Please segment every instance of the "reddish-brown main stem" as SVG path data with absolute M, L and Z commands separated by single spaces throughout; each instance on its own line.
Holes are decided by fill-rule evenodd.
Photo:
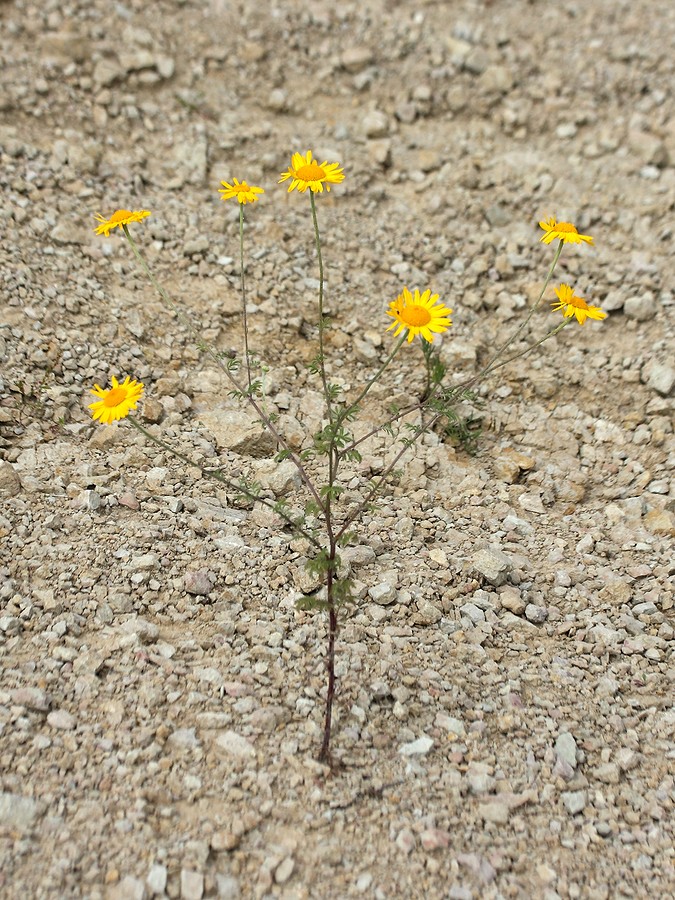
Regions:
M 330 748 L 332 717 L 332 708 L 335 690 L 335 642 L 337 631 L 337 611 L 335 607 L 333 592 L 333 583 L 334 573 L 332 566 L 328 569 L 326 582 L 327 592 L 327 599 L 329 615 L 328 642 L 326 658 L 326 666 L 328 673 L 328 683 L 326 701 L 323 740 L 319 756 L 319 762 L 330 762 L 331 757 Z M 335 548 L 331 547 L 329 562 L 332 563 L 335 557 Z

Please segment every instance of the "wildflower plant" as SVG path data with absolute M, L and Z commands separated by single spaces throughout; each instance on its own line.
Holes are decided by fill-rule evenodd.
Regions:
M 531 339 L 516 350 L 513 345 L 524 336 L 533 317 L 540 310 L 565 244 L 593 244 L 593 237 L 579 234 L 575 226 L 552 218 L 541 222 L 543 244 L 558 242 L 540 293 L 521 324 L 498 346 L 480 371 L 457 384 L 440 358 L 433 340 L 451 329 L 453 312 L 433 289 L 403 286 L 384 312 L 392 319 L 387 330 L 393 332 L 391 347 L 375 370 L 349 400 L 331 377 L 331 362 L 326 353 L 326 334 L 329 324 L 324 314 L 324 265 L 316 197 L 342 183 L 346 175 L 338 162 L 317 162 L 311 151 L 293 154 L 289 168 L 279 176 L 279 184 L 288 184 L 288 192 L 308 193 L 319 275 L 317 306 L 318 348 L 308 370 L 318 379 L 324 400 L 323 423 L 301 451 L 293 448 L 265 407 L 260 380 L 252 378 L 257 362 L 250 354 L 244 259 L 244 206 L 257 203 L 265 191 L 244 181 L 222 182 L 221 199 L 239 203 L 240 285 L 242 303 L 243 345 L 242 359 L 225 358 L 201 338 L 199 330 L 153 276 L 128 227 L 142 221 L 150 212 L 119 210 L 108 219 L 98 215 L 97 234 L 108 236 L 114 228 L 121 228 L 137 260 L 165 302 L 192 334 L 199 348 L 226 373 L 235 395 L 270 432 L 279 449 L 276 460 L 291 459 L 298 472 L 306 494 L 305 508 L 295 509 L 283 500 L 274 502 L 261 495 L 258 486 L 245 479 L 233 480 L 222 470 L 204 470 L 205 474 L 241 496 L 271 508 L 313 551 L 307 569 L 318 579 L 321 589 L 297 602 L 300 608 L 318 610 L 327 617 L 326 667 L 327 679 L 320 761 L 330 762 L 333 706 L 336 688 L 335 659 L 340 616 L 345 605 L 353 600 L 351 581 L 340 560 L 340 550 L 355 539 L 362 517 L 394 476 L 406 455 L 427 432 L 444 422 L 450 430 L 458 426 L 457 404 L 473 397 L 477 385 L 513 360 L 529 354 L 573 322 L 605 318 L 605 313 L 575 294 L 571 286 L 561 283 L 552 309 L 564 317 L 550 326 L 542 338 Z M 401 408 L 393 408 L 377 426 L 365 427 L 359 424 L 372 391 L 407 343 L 410 348 L 418 337 L 427 378 L 424 391 Z M 145 387 L 127 376 L 121 383 L 114 377 L 110 389 L 94 388 L 97 401 L 90 405 L 94 419 L 107 424 L 125 418 L 151 441 L 187 464 L 194 462 L 151 433 L 131 415 Z M 355 498 L 352 491 L 342 499 L 349 476 L 344 473 L 349 463 L 360 463 L 362 446 L 373 437 L 385 434 L 391 436 L 390 451 L 381 472 Z

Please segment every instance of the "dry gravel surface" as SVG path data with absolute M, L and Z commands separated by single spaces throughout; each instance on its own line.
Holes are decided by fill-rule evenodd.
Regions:
M 0 896 L 8 898 L 201 898 L 535 900 L 675 897 L 674 827 L 675 313 L 672 240 L 675 223 L 674 8 L 670 0 L 483 0 L 330 2 L 194 0 L 0 0 L 0 454 Z M 240 350 L 237 204 L 220 202 L 218 182 L 236 177 L 266 187 L 262 201 L 246 208 L 251 344 L 266 364 L 266 403 L 295 447 L 303 447 L 322 419 L 319 384 L 306 367 L 315 352 L 317 267 L 307 197 L 275 185 L 296 150 L 343 164 L 346 181 L 317 199 L 326 263 L 330 373 L 348 395 L 373 374 L 391 346 L 384 309 L 404 285 L 433 289 L 455 312 L 440 352 L 459 378 L 475 373 L 536 297 L 552 252 L 539 242 L 538 221 L 553 214 L 595 237 L 595 246 L 566 248 L 559 273 L 610 318 L 573 327 L 483 385 L 483 431 L 474 457 L 435 431 L 413 452 L 402 478 L 367 516 L 344 561 L 355 579 L 358 604 L 344 611 L 339 640 L 334 772 L 316 762 L 324 694 L 325 620 L 294 605 L 312 586 L 304 567 L 308 550 L 260 504 L 243 504 L 201 475 L 203 465 L 257 478 L 267 497 L 303 501 L 292 465 L 273 463 L 275 447 L 228 395 L 228 382 L 146 282 L 120 233 L 95 237 L 93 213 L 125 208 L 153 211 L 134 232 L 162 283 L 224 354 Z M 195 463 L 179 463 L 128 426 L 94 426 L 87 391 L 116 374 L 145 382 L 144 425 Z M 375 421 L 388 401 L 404 402 L 423 388 L 420 355 L 413 346 L 386 375 L 367 410 Z M 372 441 L 349 477 L 347 504 L 387 460 L 387 443 Z M 543 309 L 531 326 L 542 335 L 553 314 Z

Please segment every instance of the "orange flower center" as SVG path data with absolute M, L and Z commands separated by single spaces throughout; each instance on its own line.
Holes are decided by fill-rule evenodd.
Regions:
M 400 311 L 399 315 L 403 322 L 412 327 L 422 327 L 428 324 L 431 320 L 431 314 L 425 307 L 417 305 L 404 306 Z
M 578 234 L 577 228 L 572 224 L 563 222 L 556 225 L 554 230 L 560 232 L 571 233 Z
M 298 179 L 307 182 L 312 182 L 319 181 L 325 178 L 326 176 L 325 170 L 315 162 L 313 162 L 307 165 L 304 165 L 297 169 L 295 174 Z
M 247 183 L 243 182 L 238 185 L 235 186 L 234 189 L 237 193 L 244 193 L 249 191 L 250 189 Z
M 103 400 L 104 407 L 112 408 L 118 406 L 127 399 L 127 391 L 123 386 L 119 386 L 111 389 Z
M 117 210 L 112 216 L 109 221 L 112 223 L 118 222 L 126 219 L 133 214 L 128 210 Z
M 589 309 L 588 305 L 583 298 L 573 295 L 565 301 L 567 304 L 572 306 L 578 309 Z

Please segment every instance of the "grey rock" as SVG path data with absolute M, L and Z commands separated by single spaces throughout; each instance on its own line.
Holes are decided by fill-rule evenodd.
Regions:
M 434 604 L 427 600 L 423 599 L 417 602 L 417 613 L 415 617 L 415 623 L 423 625 L 433 625 L 440 621 L 443 615 L 442 610 Z
M 245 758 L 255 756 L 255 748 L 246 738 L 233 731 L 229 730 L 216 737 L 216 743 L 219 749 L 234 757 Z
M 278 884 L 285 884 L 291 877 L 295 868 L 295 860 L 290 856 L 286 856 L 274 871 L 274 881 Z
M 11 691 L 12 703 L 20 706 L 24 706 L 31 710 L 39 712 L 46 712 L 49 708 L 51 702 L 49 697 L 42 689 L 34 687 L 25 687 Z
M 512 561 L 505 553 L 494 547 L 479 550 L 474 556 L 471 562 L 473 570 L 494 586 L 499 586 L 505 583 L 513 567 Z
M 587 803 L 587 792 L 584 790 L 564 792 L 561 795 L 561 799 L 567 811 L 571 815 L 575 815 L 583 811 Z
M 34 822 L 38 814 L 38 805 L 36 801 L 30 798 L 11 793 L 0 793 L 0 824 L 9 828 L 24 829 L 29 828 Z
M 577 763 L 577 745 L 573 735 L 567 732 L 563 732 L 558 737 L 555 744 L 555 750 L 556 756 L 566 762 L 572 769 L 576 769 Z
M 181 900 L 202 900 L 204 892 L 204 877 L 202 873 L 188 869 L 181 869 Z
M 547 620 L 548 616 L 548 610 L 544 607 L 539 606 L 531 603 L 525 607 L 525 618 L 534 624 L 541 624 Z
M 362 123 L 365 134 L 367 138 L 372 139 L 383 138 L 387 136 L 389 132 L 389 122 L 386 114 L 378 110 L 373 110 L 365 115 Z
M 505 824 L 510 819 L 510 808 L 506 803 L 495 800 L 480 804 L 478 810 L 479 814 L 484 821 L 499 824 Z
M 61 730 L 72 730 L 76 728 L 77 721 L 74 715 L 63 709 L 58 709 L 49 713 L 47 717 L 47 723 L 50 727 Z
M 397 595 L 397 588 L 387 582 L 382 582 L 369 589 L 368 593 L 372 600 L 379 605 L 386 606 L 395 602 Z
M 465 726 L 462 720 L 439 712 L 434 719 L 434 725 L 439 728 L 443 729 L 450 734 L 454 734 L 460 737 L 464 736 L 466 732 Z
M 468 618 L 473 625 L 477 624 L 485 621 L 485 612 L 473 603 L 465 603 L 460 608 L 461 615 Z
M 235 877 L 230 875 L 216 874 L 216 884 L 219 900 L 240 900 L 241 896 L 241 890 L 239 880 Z
M 427 736 L 422 736 L 416 740 L 402 745 L 399 747 L 398 751 L 402 756 L 425 755 L 431 750 L 434 743 L 433 739 L 432 739 Z
M 166 866 L 159 864 L 152 864 L 146 880 L 146 885 L 151 896 L 160 895 L 164 893 L 166 888 L 168 873 Z
M 116 884 L 109 888 L 106 894 L 106 900 L 146 900 L 147 894 L 145 883 L 140 879 L 130 876 L 125 876 Z
M 633 296 L 626 299 L 624 305 L 624 313 L 627 318 L 639 321 L 647 321 L 655 317 L 656 311 L 655 299 L 652 293 L 648 291 L 643 294 L 638 296 Z
M 157 625 L 141 617 L 133 617 L 123 623 L 122 630 L 129 634 L 137 635 L 142 643 L 152 643 L 159 637 L 159 629 Z
M 219 447 L 229 449 L 241 455 L 259 458 L 273 455 L 275 449 L 275 442 L 273 437 L 259 421 L 254 420 L 250 413 L 242 410 L 214 410 L 201 413 L 199 418 L 215 439 Z
M 675 368 L 665 364 L 656 363 L 651 365 L 647 381 L 647 385 L 661 395 L 665 397 L 669 396 L 673 391 L 675 384 Z
M 616 762 L 608 762 L 595 768 L 592 773 L 595 778 L 605 784 L 618 784 L 620 780 L 620 769 Z

